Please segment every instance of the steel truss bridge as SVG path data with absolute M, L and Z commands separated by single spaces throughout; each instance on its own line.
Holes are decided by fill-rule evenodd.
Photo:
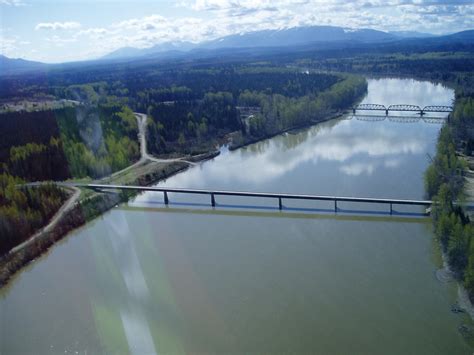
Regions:
M 390 111 L 397 112 L 414 112 L 423 115 L 427 113 L 449 113 L 453 112 L 453 106 L 435 105 L 426 106 L 422 108 L 417 105 L 405 104 L 401 104 L 389 105 L 387 108 L 385 105 L 377 104 L 367 104 L 360 104 L 353 107 L 353 112 L 355 115 L 356 111 L 385 111 L 385 114 L 388 115 Z

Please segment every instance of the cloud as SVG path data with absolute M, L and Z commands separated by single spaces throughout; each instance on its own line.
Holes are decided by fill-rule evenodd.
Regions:
M 68 55 L 76 53 L 78 59 L 85 59 L 91 56 L 98 57 L 122 47 L 144 48 L 168 42 L 186 41 L 196 43 L 229 35 L 269 29 L 281 29 L 299 26 L 328 25 L 350 28 L 370 28 L 389 31 L 407 31 L 416 30 L 422 32 L 441 33 L 461 31 L 472 27 L 472 18 L 474 14 L 474 5 L 471 0 L 354 0 L 350 1 L 344 0 L 179 0 L 173 4 L 175 15 L 166 17 L 158 14 L 151 14 L 143 17 L 131 18 L 104 26 L 87 28 L 76 22 L 52 22 L 38 23 L 34 29 L 48 31 L 66 31 L 81 44 L 81 53 L 77 53 L 77 45 Z M 66 48 L 68 39 L 55 38 L 49 37 L 50 42 L 62 43 Z M 0 4 L 5 3 L 19 3 L 27 0 L 0 0 Z M 179 11 L 185 7 L 187 11 Z
M 76 42 L 78 40 L 75 38 L 63 38 L 56 35 L 51 36 L 53 37 L 49 37 L 45 38 L 46 41 L 52 43 L 57 46 L 63 46 L 64 44 Z
M 0 0 L 0 5 L 13 6 L 23 6 L 26 4 L 21 0 Z
M 16 39 L 2 36 L 0 36 L 0 54 L 7 56 L 12 56 L 18 49 L 18 44 Z
M 35 30 L 73 30 L 81 28 L 81 24 L 77 22 L 53 22 L 51 23 L 40 23 L 36 25 Z
M 340 167 L 340 171 L 346 174 L 346 175 L 355 176 L 362 175 L 360 174 L 372 175 L 375 169 L 375 165 L 372 163 L 354 163 L 352 164 L 344 165 Z
M 298 26 L 329 25 L 353 28 L 372 28 L 382 30 L 416 30 L 435 33 L 462 30 L 470 26 L 468 20 L 474 8 L 472 4 L 466 5 L 466 1 L 460 0 L 453 1 L 431 0 L 354 0 L 350 2 L 343 0 L 182 0 L 174 6 L 190 9 L 185 17 L 166 17 L 154 14 L 140 18 L 131 18 L 103 28 L 82 29 L 75 35 L 87 37 L 98 56 L 125 46 L 144 48 L 167 42 L 189 41 L 195 43 L 228 35 L 268 29 L 280 29 Z

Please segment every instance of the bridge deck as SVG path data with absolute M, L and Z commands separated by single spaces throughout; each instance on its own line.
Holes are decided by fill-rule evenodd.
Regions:
M 429 207 L 434 203 L 430 200 L 419 200 L 397 199 L 374 198 L 316 195 L 294 194 L 263 193 L 259 192 L 234 191 L 218 190 L 189 189 L 179 188 L 157 187 L 137 186 L 119 185 L 97 184 L 92 184 L 70 183 L 74 186 L 102 190 L 119 190 L 140 191 L 163 192 L 165 205 L 169 203 L 168 193 L 192 194 L 207 195 L 211 197 L 211 205 L 216 206 L 215 196 L 234 196 L 247 197 L 270 198 L 278 199 L 279 203 L 279 208 L 282 209 L 282 200 L 303 200 L 330 201 L 334 202 L 334 207 L 337 212 L 337 202 L 346 202 L 369 203 L 390 205 L 390 212 L 392 212 L 393 205 L 405 205 Z

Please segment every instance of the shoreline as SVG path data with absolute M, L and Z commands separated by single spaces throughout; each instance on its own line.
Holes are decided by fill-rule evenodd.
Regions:
M 341 111 L 330 113 L 322 119 L 317 121 L 311 121 L 307 123 L 302 124 L 293 126 L 258 138 L 253 138 L 245 142 L 237 144 L 233 144 L 231 143 L 229 147 L 229 151 L 233 151 L 250 145 L 256 143 L 269 139 L 273 138 L 282 134 L 296 130 L 308 128 L 331 120 L 340 118 L 346 114 L 350 114 L 348 110 L 344 110 L 346 111 Z
M 8 286 L 18 273 L 20 271 L 37 259 L 47 254 L 50 249 L 58 242 L 65 239 L 70 233 L 99 217 L 117 205 L 128 201 L 134 195 L 115 193 L 97 193 L 76 202 L 73 208 L 66 212 L 54 227 L 49 230 L 39 231 L 34 239 L 30 239 L 24 246 L 19 248 L 20 245 L 12 249 L 0 258 L 0 290 Z M 141 175 L 136 177 L 132 183 L 142 186 L 148 186 L 159 182 L 188 169 L 190 165 L 183 162 L 173 162 L 166 164 L 156 163 L 155 170 L 151 173 Z M 203 162 L 212 159 L 221 153 L 218 151 L 214 151 L 194 157 L 192 161 L 199 162 Z
M 45 255 L 58 242 L 65 239 L 71 232 L 81 227 L 110 210 L 118 204 L 126 202 L 136 194 L 98 193 L 78 201 L 72 209 L 67 212 L 51 230 L 41 232 L 23 248 L 13 249 L 7 254 L 0 258 L 0 291 L 11 284 L 10 283 L 20 271 L 37 259 Z M 191 166 L 184 162 L 171 162 L 152 173 L 139 175 L 130 183 L 142 186 L 147 186 L 158 183 L 187 169 Z M 279 135 L 298 129 L 308 128 L 324 122 L 339 118 L 350 112 L 346 110 L 329 113 L 320 120 L 290 127 L 274 133 L 238 144 L 230 144 L 229 149 L 231 151 L 262 141 L 273 138 Z M 221 153 L 218 149 L 189 158 L 193 163 L 202 162 L 212 159 Z

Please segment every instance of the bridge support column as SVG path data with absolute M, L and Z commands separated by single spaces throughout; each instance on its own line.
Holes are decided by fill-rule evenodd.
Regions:
M 354 107 L 353 109 L 353 114 L 357 113 L 356 112 L 356 109 Z
M 334 202 L 334 211 L 337 213 L 338 208 L 337 203 L 337 199 L 335 199 Z
M 169 203 L 168 195 L 166 191 L 164 191 L 164 201 L 165 205 L 168 205 Z
M 385 111 L 387 117 L 389 112 L 388 109 L 385 110 Z
M 393 205 L 394 204 L 390 203 L 390 215 L 394 214 L 393 213 Z
M 213 193 L 211 193 L 211 203 L 212 207 L 215 207 L 216 203 L 215 201 L 215 197 Z
M 283 206 L 282 203 L 282 198 L 280 197 L 278 198 L 279 202 L 279 210 L 282 210 Z

